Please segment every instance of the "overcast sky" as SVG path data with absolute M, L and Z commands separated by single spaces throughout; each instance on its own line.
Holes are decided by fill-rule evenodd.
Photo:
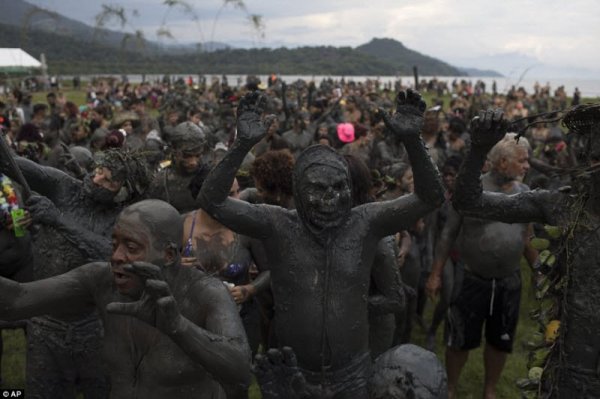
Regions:
M 181 43 L 199 42 L 213 40 L 239 47 L 271 47 L 309 45 L 357 46 L 377 37 L 394 38 L 413 50 L 441 59 L 454 65 L 496 69 L 505 74 L 531 67 L 533 72 L 545 68 L 560 75 L 600 77 L 600 0 L 415 0 L 411 1 L 399 0 L 244 0 L 248 13 L 233 7 L 232 3 L 223 9 L 213 32 L 215 18 L 224 0 L 186 0 L 194 12 L 185 11 L 180 5 L 170 8 L 163 4 L 164 0 L 27 0 L 35 4 L 94 26 L 94 18 L 101 10 L 101 4 L 120 4 L 130 12 L 130 29 L 142 29 L 148 39 L 157 39 L 156 32 L 164 20 L 177 41 L 164 38 L 160 40 Z M 247 20 L 247 14 L 260 14 L 266 26 L 264 38 L 260 38 Z M 138 10 L 139 16 L 133 16 L 132 10 Z M 117 24 L 109 27 L 118 30 Z

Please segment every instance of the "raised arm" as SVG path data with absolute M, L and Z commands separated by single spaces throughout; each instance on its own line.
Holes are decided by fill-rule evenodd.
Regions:
M 77 180 L 60 170 L 55 168 L 40 165 L 25 158 L 17 157 L 15 160 L 28 184 L 32 190 L 53 200 L 56 198 L 57 190 L 65 184 L 77 184 Z
M 199 363 L 220 382 L 224 384 L 245 387 L 250 385 L 250 351 L 245 336 L 243 326 L 239 318 L 237 309 L 224 286 L 213 284 L 205 284 L 198 290 L 194 290 L 200 297 L 199 301 L 206 309 L 207 313 L 206 322 L 204 329 L 182 316 L 169 336 L 186 354 Z
M 51 200 L 46 197 L 33 195 L 26 204 L 34 222 L 43 224 L 54 227 L 60 234 L 83 254 L 88 261 L 97 261 L 109 259 L 111 252 L 111 240 L 108 232 L 104 235 L 95 233 L 89 230 L 84 228 L 74 220 L 64 217 Z
M 453 206 L 464 215 L 495 220 L 507 223 L 550 222 L 552 218 L 549 206 L 557 203 L 560 194 L 543 190 L 532 191 L 511 195 L 494 192 L 483 192 L 480 176 L 488 153 L 494 145 L 504 137 L 509 127 L 508 123 L 504 120 L 502 110 L 498 109 L 483 111 L 471 121 L 471 144 L 457 178 L 453 200 Z
M 230 150 L 221 161 L 208 175 L 197 198 L 198 205 L 214 218 L 229 228 L 239 233 L 258 238 L 267 238 L 271 233 L 272 226 L 270 216 L 278 207 L 250 204 L 246 202 L 229 198 L 229 191 L 238 170 L 247 153 L 265 136 L 269 123 L 264 124 L 261 118 L 266 101 L 265 97 L 256 92 L 247 95 L 241 99 L 238 109 L 237 132 L 236 138 Z
M 94 279 L 89 276 L 97 275 L 101 268 L 100 264 L 87 264 L 61 275 L 28 283 L 20 283 L 0 277 L 0 320 L 18 320 L 46 314 L 69 313 L 75 313 L 80 312 L 94 305 L 93 291 L 87 282 Z
M 373 231 L 382 236 L 391 235 L 412 225 L 420 218 L 441 205 L 444 199 L 444 191 L 438 171 L 427 151 L 426 147 L 420 136 L 420 132 L 423 125 L 423 113 L 426 106 L 419 93 L 409 90 L 398 94 L 396 112 L 392 118 L 386 111 L 379 110 L 389 131 L 401 140 L 407 151 L 414 175 L 415 192 L 387 202 L 366 204 L 367 212 L 372 216 L 371 220 Z
M 371 273 L 372 282 L 375 284 L 376 294 L 369 297 L 369 312 L 373 314 L 382 314 L 395 313 L 404 309 L 406 302 L 406 296 L 402 284 L 395 252 L 394 248 L 395 244 L 395 240 L 393 236 L 382 238 L 378 244 L 377 250 Z

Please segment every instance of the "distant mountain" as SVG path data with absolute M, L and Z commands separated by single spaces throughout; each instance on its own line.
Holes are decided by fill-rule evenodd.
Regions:
M 503 77 L 503 75 L 496 71 L 487 69 L 485 70 L 474 68 L 470 68 L 458 67 L 459 70 L 468 76 L 477 77 Z
M 20 47 L 36 57 L 45 52 L 50 73 L 80 74 L 85 73 L 199 73 L 268 74 L 275 72 L 281 74 L 358 75 L 412 75 L 412 67 L 417 65 L 420 76 L 466 76 L 465 72 L 444 62 L 407 48 L 401 43 L 392 39 L 376 39 L 355 48 L 324 46 L 268 49 L 262 48 L 234 49 L 224 43 L 213 42 L 204 44 L 165 45 L 143 38 L 137 38 L 128 33 L 96 28 L 33 5 L 24 0 L 0 0 L 0 47 Z
M 131 33 L 127 33 L 106 29 L 95 28 L 89 25 L 72 19 L 29 3 L 24 0 L 0 0 L 0 23 L 18 28 L 20 34 L 18 40 L 12 47 L 23 47 L 24 43 L 28 41 L 33 31 L 41 31 L 71 38 L 76 38 L 82 42 L 92 43 L 104 46 L 113 47 L 120 50 L 125 49 L 129 51 L 163 54 L 178 54 L 202 51 L 213 51 L 231 48 L 228 44 L 217 42 L 210 42 L 203 44 L 165 44 L 144 38 L 140 41 Z
M 417 66 L 420 75 L 433 76 L 462 76 L 466 74 L 455 67 L 435 58 L 424 55 L 416 51 L 407 48 L 400 42 L 393 39 L 385 38 L 374 38 L 368 43 L 357 47 L 356 51 L 369 55 L 386 62 L 395 67 L 398 74 L 405 75 L 411 75 L 413 72 L 413 66 Z
M 127 46 L 128 37 L 132 35 L 106 29 L 96 29 L 84 23 L 71 19 L 59 14 L 39 7 L 22 0 L 0 0 L 0 23 L 12 26 L 17 27 L 20 34 L 18 43 L 16 43 L 12 46 L 22 46 L 22 43 L 29 40 L 31 32 L 36 31 L 41 31 L 48 32 L 62 36 L 76 38 L 82 42 L 93 42 L 108 46 L 119 47 L 126 46 L 130 51 L 135 51 L 135 47 L 131 45 Z M 158 45 L 145 40 L 143 45 L 148 49 L 157 49 Z

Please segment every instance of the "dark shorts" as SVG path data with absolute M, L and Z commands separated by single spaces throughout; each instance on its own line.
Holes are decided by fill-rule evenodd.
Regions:
M 513 345 L 519 313 L 521 290 L 521 284 L 520 269 L 512 275 L 501 279 L 483 279 L 465 270 L 463 281 L 457 296 L 451 304 L 447 315 L 445 337 L 447 346 L 459 350 L 469 350 L 479 347 L 484 323 L 485 327 L 486 342 L 498 350 L 510 353 Z

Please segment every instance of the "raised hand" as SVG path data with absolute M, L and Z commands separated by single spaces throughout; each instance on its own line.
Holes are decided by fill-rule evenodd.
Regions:
M 115 302 L 108 304 L 106 309 L 109 313 L 133 316 L 155 327 L 161 331 L 168 334 L 176 329 L 177 323 L 181 317 L 177 304 L 170 291 L 168 284 L 164 279 L 160 267 L 146 262 L 135 262 L 131 264 L 123 266 L 124 270 L 129 273 L 135 274 L 141 278 L 145 287 L 141 297 L 138 301 L 126 303 L 121 303 Z
M 240 101 L 237 111 L 237 139 L 243 141 L 249 142 L 253 144 L 258 142 L 265 136 L 268 129 L 273 120 L 272 116 L 262 119 L 265 108 L 267 102 L 266 97 L 261 93 L 256 91 L 246 94 Z
M 253 370 L 261 390 L 263 399 L 308 399 L 313 397 L 317 397 L 310 392 L 305 378 L 298 367 L 296 357 L 291 347 L 283 347 L 281 350 L 277 349 L 270 349 L 264 354 L 260 354 L 256 355 Z
M 396 111 L 392 117 L 382 109 L 377 110 L 382 116 L 385 124 L 392 133 L 401 139 L 405 137 L 419 135 L 424 122 L 423 114 L 426 108 L 426 104 L 422 99 L 419 93 L 408 88 L 406 91 L 400 91 L 397 96 L 396 101 Z
M 29 198 L 25 204 L 33 222 L 52 226 L 58 224 L 60 217 L 60 212 L 52 201 L 46 197 L 34 195 Z
M 81 177 L 85 174 L 85 170 L 83 170 L 74 156 L 69 150 L 69 148 L 63 143 L 61 143 L 61 147 L 63 151 L 59 157 L 59 161 L 62 166 L 67 170 L 73 173 L 77 178 Z
M 241 304 L 245 302 L 251 298 L 255 293 L 255 289 L 253 285 L 249 284 L 247 285 L 242 285 L 230 287 L 229 290 L 230 294 L 236 303 L 237 304 Z
M 509 123 L 504 119 L 502 109 L 496 108 L 498 109 L 489 109 L 486 111 L 480 111 L 478 116 L 474 117 L 471 122 L 470 129 L 471 143 L 472 147 L 476 147 L 488 150 L 491 148 L 504 137 L 509 127 Z

